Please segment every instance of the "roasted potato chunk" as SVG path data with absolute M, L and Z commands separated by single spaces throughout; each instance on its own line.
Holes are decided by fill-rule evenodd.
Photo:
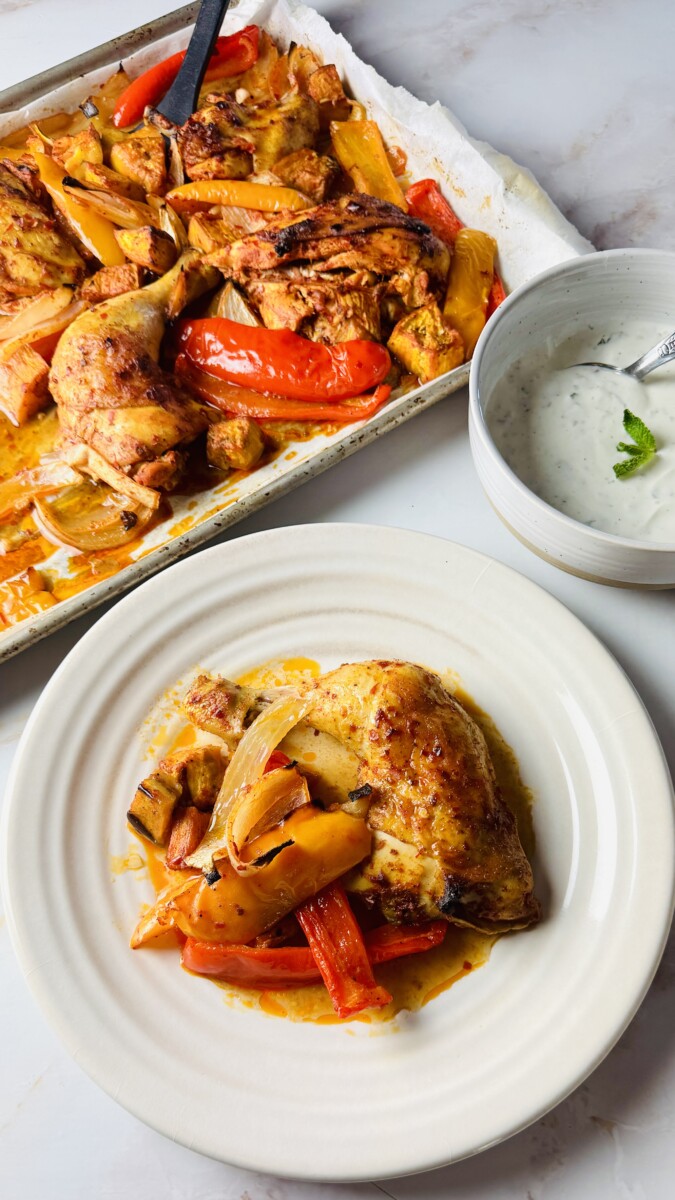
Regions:
M 141 186 L 146 193 L 161 195 L 167 188 L 167 175 L 164 140 L 160 134 L 153 136 L 132 137 L 114 144 L 110 152 L 110 162 L 115 171 Z
M 349 119 L 351 115 L 351 103 L 346 95 L 336 67 L 332 64 L 320 67 L 310 75 L 307 81 L 307 94 L 318 103 L 321 129 L 328 129 L 332 120 L 344 121 Z
M 246 726 L 249 713 L 251 709 L 251 702 L 249 692 L 220 677 L 202 673 L 194 680 L 182 703 L 183 710 L 189 721 L 203 731 L 222 738 L 230 749 L 234 749 L 240 740 Z
M 260 106 L 251 110 L 246 123 L 246 133 L 255 143 L 254 163 L 256 172 L 268 169 L 294 150 L 313 146 L 319 131 L 319 112 L 317 103 L 308 96 L 290 95 L 279 102 Z
M 33 416 L 49 404 L 48 380 L 49 368 L 42 356 L 26 343 L 17 347 L 11 355 L 0 360 L 0 408 L 14 425 L 23 425 Z
M 239 237 L 240 233 L 215 213 L 196 213 L 190 218 L 188 226 L 188 240 L 190 245 L 206 253 L 211 253 L 229 245 Z
M 184 774 L 184 786 L 187 799 L 201 811 L 210 811 L 213 807 L 222 783 L 228 760 L 219 747 L 213 745 L 197 746 L 182 757 L 182 767 Z
M 401 362 L 406 369 L 418 377 L 421 383 L 425 383 L 460 365 L 464 359 L 464 343 L 460 334 L 445 323 L 437 304 L 432 302 L 407 314 L 397 323 L 388 341 L 388 348 Z
M 259 425 L 249 417 L 240 416 L 227 419 L 211 426 L 207 433 L 207 459 L 211 465 L 221 469 L 249 470 L 261 459 L 264 448 L 264 438 Z
M 171 753 L 160 762 L 159 769 L 163 776 L 173 781 L 179 789 L 180 803 L 184 805 L 194 805 L 201 811 L 210 811 L 213 807 L 221 785 L 229 759 L 227 752 L 217 745 L 208 744 L 194 746 L 188 749 Z
M 177 258 L 177 249 L 174 241 L 168 234 L 149 225 L 133 229 L 121 229 L 115 231 L 115 238 L 127 258 L 133 263 L 158 275 L 166 273 L 174 264 Z
M 117 266 L 102 268 L 83 283 L 79 290 L 79 295 L 95 304 L 126 292 L 136 290 L 143 285 L 143 273 L 140 267 L 132 263 Z
M 159 845 L 163 845 L 167 843 L 171 829 L 173 813 L 182 793 L 181 784 L 160 768 L 147 777 L 139 784 L 127 816 L 129 823 L 138 833 Z
M 330 156 L 320 155 L 310 148 L 303 148 L 281 158 L 274 166 L 275 173 L 284 184 L 298 189 L 317 203 L 321 203 L 325 200 L 340 172 L 340 167 L 336 160 Z

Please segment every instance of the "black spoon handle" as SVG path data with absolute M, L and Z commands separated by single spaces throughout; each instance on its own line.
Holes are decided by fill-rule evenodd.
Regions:
M 178 74 L 167 94 L 158 106 L 158 111 L 175 125 L 183 125 L 196 108 L 199 92 L 221 25 L 229 4 L 230 0 L 202 0 L 185 58 Z

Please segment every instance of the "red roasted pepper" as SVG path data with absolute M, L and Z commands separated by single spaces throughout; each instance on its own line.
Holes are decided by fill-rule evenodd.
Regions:
M 263 327 L 249 326 L 224 318 L 215 317 L 182 322 L 179 326 L 180 345 L 193 366 L 228 382 L 298 400 L 310 402 L 354 397 L 381 383 L 389 372 L 391 362 L 388 350 L 377 342 L 357 339 L 330 346 L 315 342 L 285 329 L 270 330 Z
M 248 987 L 264 989 L 278 989 L 303 986 L 320 982 L 321 974 L 309 946 L 290 946 L 274 948 L 253 947 L 200 941 L 189 937 L 184 942 L 182 960 L 184 966 L 195 973 L 213 976 L 223 981 Z M 422 925 L 407 926 L 385 925 L 363 935 L 369 962 L 374 965 L 428 950 L 443 942 L 447 929 L 446 921 L 437 921 Z
M 348 424 L 370 418 L 385 404 L 391 393 L 389 385 L 379 385 L 372 394 L 332 404 L 292 400 L 282 396 L 265 394 L 227 382 L 190 366 L 183 353 L 176 360 L 175 367 L 192 391 L 208 403 L 226 413 L 247 416 L 259 420 L 274 421 L 278 420 L 344 423 Z
M 505 299 L 506 295 L 504 287 L 500 277 L 495 270 L 492 287 L 489 294 L 486 312 L 486 321 L 490 318 L 493 313 Z
M 264 769 L 264 773 L 267 773 L 273 770 L 287 767 L 291 765 L 291 759 L 283 752 L 279 750 L 274 750 L 268 759 Z
M 449 244 L 453 244 L 457 234 L 463 225 L 433 179 L 423 179 L 411 185 L 405 194 L 409 215 L 423 221 L 439 239 Z
M 273 948 L 244 946 L 200 941 L 188 936 L 182 951 L 182 965 L 192 972 L 211 976 L 226 982 L 246 987 L 266 989 L 280 989 L 302 986 L 319 982 L 321 977 L 310 950 L 306 946 Z
M 343 888 L 339 883 L 333 883 L 296 909 L 296 917 L 305 935 L 337 1015 L 343 1019 L 366 1009 L 386 1006 L 393 999 L 387 990 L 376 984 L 361 931 L 356 921 Z
M 166 93 L 177 76 L 185 56 L 186 51 L 181 51 L 159 62 L 135 79 L 120 95 L 113 113 L 113 124 L 120 129 L 136 124 L 141 120 L 146 107 L 156 105 Z M 257 61 L 259 50 L 259 27 L 251 24 L 235 34 L 218 38 L 205 76 L 206 80 L 235 76 L 245 71 Z

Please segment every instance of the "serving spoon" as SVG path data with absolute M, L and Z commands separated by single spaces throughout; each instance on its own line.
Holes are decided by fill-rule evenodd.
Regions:
M 636 380 L 640 381 L 653 370 L 675 359 L 675 331 L 662 340 L 632 363 L 623 368 L 601 362 L 586 362 L 575 364 L 575 366 L 600 368 L 612 371 Z
M 230 0 L 202 0 L 193 31 L 184 59 L 177 76 L 162 101 L 156 110 L 176 126 L 182 126 L 192 114 L 196 107 L 200 89 Z

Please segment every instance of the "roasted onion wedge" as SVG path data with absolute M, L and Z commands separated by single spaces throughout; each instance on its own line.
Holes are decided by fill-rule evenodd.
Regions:
M 227 828 L 229 816 L 241 791 L 255 784 L 262 776 L 269 757 L 290 730 L 303 719 L 308 706 L 307 701 L 293 694 L 282 696 L 271 703 L 257 718 L 243 736 L 230 762 L 214 806 L 211 822 L 204 838 L 195 852 L 186 859 L 186 865 L 208 872 L 212 869 L 214 856 L 217 852 L 222 856 L 227 853 Z
M 105 484 L 83 479 L 78 485 L 64 489 L 52 501 L 40 497 L 34 501 L 33 516 L 40 531 L 51 543 L 72 547 L 84 553 L 118 548 L 134 540 L 152 519 L 154 509 L 142 505 L 115 491 Z

